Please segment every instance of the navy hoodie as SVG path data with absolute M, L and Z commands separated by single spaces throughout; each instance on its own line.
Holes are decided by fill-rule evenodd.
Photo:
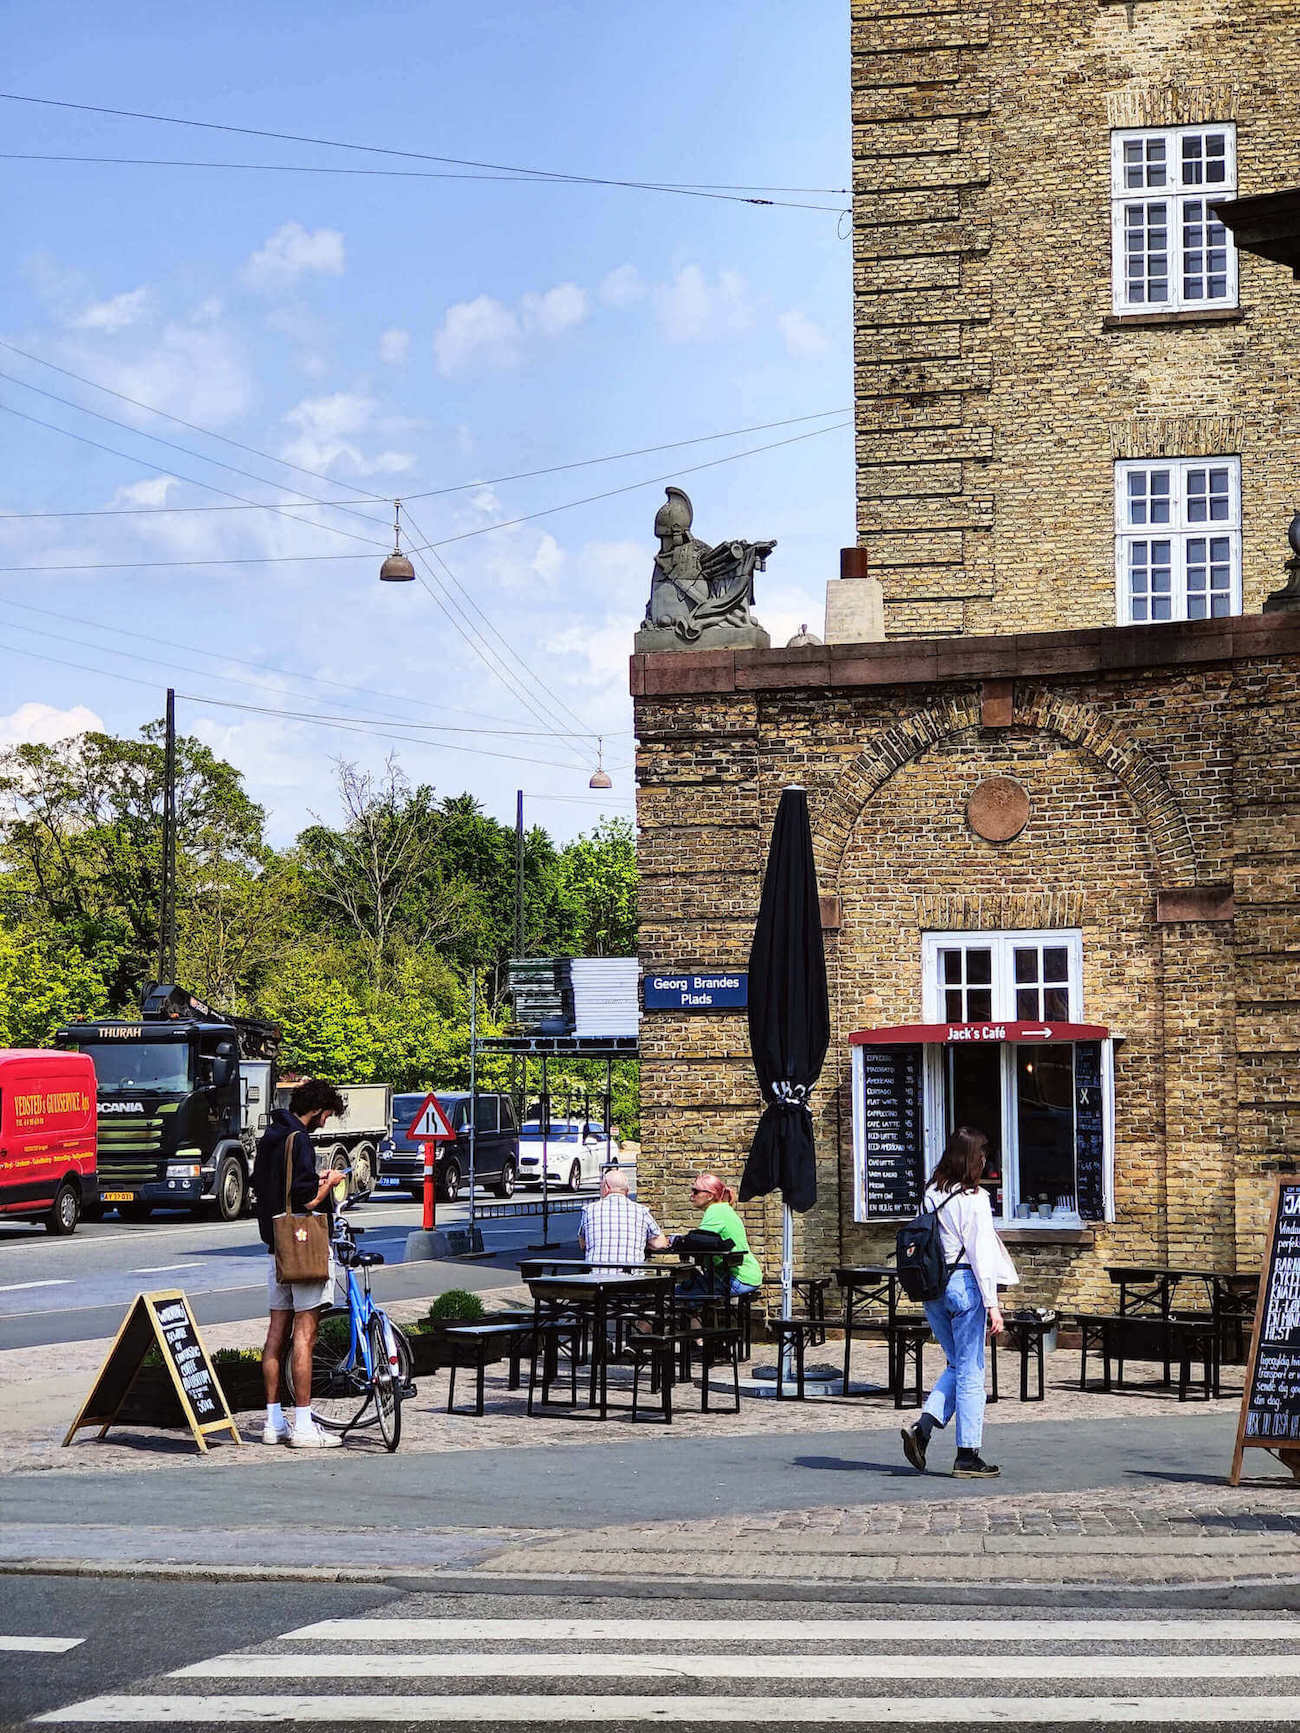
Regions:
M 293 1176 L 291 1186 L 291 1204 L 294 1212 L 303 1212 L 318 1193 L 320 1184 L 314 1149 L 309 1133 L 298 1118 L 285 1108 L 275 1107 L 267 1128 L 257 1145 L 253 1177 L 260 1237 L 269 1250 L 274 1249 L 273 1217 L 284 1212 L 285 1184 L 284 1158 L 287 1141 L 294 1132 L 300 1133 L 293 1146 Z

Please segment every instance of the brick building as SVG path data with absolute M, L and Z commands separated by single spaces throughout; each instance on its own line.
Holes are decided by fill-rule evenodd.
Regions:
M 633 656 L 645 970 L 744 967 L 774 810 L 785 782 L 807 785 L 823 895 L 834 1036 L 816 1100 L 821 1204 L 799 1223 L 798 1262 L 812 1270 L 878 1253 L 954 1121 L 983 1123 L 1000 1152 L 998 1202 L 1031 1296 L 1077 1306 L 1103 1298 L 1105 1263 L 1141 1259 L 1230 1267 L 1255 1260 L 1271 1173 L 1300 1159 L 1300 776 L 1294 746 L 1300 685 L 1300 615 L 1259 610 L 1280 579 L 1286 520 L 1299 497 L 1300 409 L 1285 382 L 1300 332 L 1300 296 L 1283 270 L 1237 253 L 1212 204 L 1300 180 L 1300 153 L 1284 83 L 1298 34 L 1294 0 L 854 0 L 852 14 L 858 541 L 832 591 L 879 585 L 874 608 L 828 607 L 828 645 L 782 650 L 703 650 Z M 643 1020 L 643 1190 L 673 1221 L 685 1217 L 684 1176 L 700 1163 L 738 1175 L 759 1109 L 742 1014 L 652 1014 Z M 777 1208 L 753 1207 L 754 1242 L 776 1275 Z M 841 643 L 838 622 L 881 616 L 883 640 Z

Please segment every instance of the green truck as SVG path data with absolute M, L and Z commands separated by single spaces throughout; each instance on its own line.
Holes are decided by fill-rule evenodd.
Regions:
M 179 1208 L 213 1205 L 221 1219 L 232 1220 L 248 1211 L 254 1146 L 273 1104 L 280 1033 L 278 1025 L 222 1015 L 182 987 L 160 984 L 146 988 L 140 1019 L 74 1023 L 57 1032 L 55 1047 L 91 1056 L 97 1077 L 99 1208 L 114 1207 L 128 1220 L 145 1220 L 156 1207 Z

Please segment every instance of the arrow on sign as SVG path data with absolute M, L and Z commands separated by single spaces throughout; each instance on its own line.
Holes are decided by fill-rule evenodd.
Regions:
M 406 1134 L 409 1139 L 415 1141 L 455 1141 L 456 1134 L 450 1125 L 448 1118 L 435 1093 L 430 1091 Z
M 1018 1039 L 1050 1039 L 1053 1032 L 1050 1028 L 1044 1027 L 1040 1029 L 1022 1029 L 1019 1033 Z

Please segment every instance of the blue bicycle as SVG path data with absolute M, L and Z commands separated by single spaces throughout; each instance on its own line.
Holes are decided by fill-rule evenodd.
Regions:
M 400 1441 L 402 1399 L 417 1394 L 411 1379 L 412 1359 L 407 1339 L 370 1296 L 370 1268 L 385 1263 L 382 1254 L 360 1252 L 355 1236 L 365 1232 L 338 1214 L 332 1234 L 335 1261 L 346 1272 L 347 1306 L 324 1312 L 312 1362 L 311 1407 L 320 1426 L 344 1436 L 357 1429 L 377 1426 L 388 1452 L 396 1451 Z M 295 1400 L 290 1365 L 286 1361 L 285 1376 L 291 1400 Z M 341 1343 L 338 1325 L 346 1318 L 348 1339 Z

